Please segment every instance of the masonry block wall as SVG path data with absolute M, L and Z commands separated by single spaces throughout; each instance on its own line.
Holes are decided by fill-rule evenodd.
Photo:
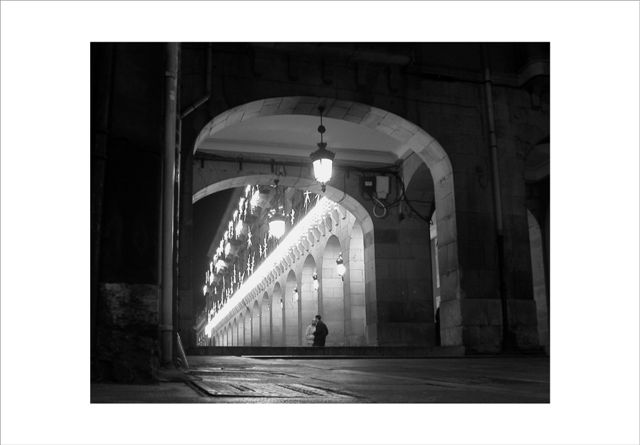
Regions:
M 158 339 L 160 276 L 159 269 L 160 253 L 161 159 L 163 140 L 164 46 L 159 44 L 91 44 L 92 120 L 91 174 L 92 186 L 91 215 L 92 234 L 91 327 L 91 380 L 114 380 L 126 382 L 147 381 L 153 379 L 158 366 Z

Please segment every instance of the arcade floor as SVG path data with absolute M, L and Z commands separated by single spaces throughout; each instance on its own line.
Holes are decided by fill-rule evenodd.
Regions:
M 91 403 L 550 403 L 549 357 L 535 356 L 504 356 L 449 358 L 333 358 L 311 357 L 190 356 L 188 371 L 164 371 L 161 383 L 145 385 L 91 384 Z

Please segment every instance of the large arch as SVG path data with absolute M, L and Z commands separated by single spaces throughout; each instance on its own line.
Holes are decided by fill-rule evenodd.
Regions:
M 290 270 L 286 278 L 284 294 L 284 315 L 285 337 L 285 346 L 300 346 L 299 310 L 299 290 L 297 287 L 297 279 L 294 271 Z
M 415 153 L 429 169 L 434 182 L 434 191 L 436 206 L 439 210 L 437 214 L 437 223 L 441 233 L 439 239 L 439 250 L 446 251 L 446 255 L 440 253 L 441 294 L 442 298 L 449 299 L 461 298 L 460 277 L 458 259 L 458 241 L 456 219 L 453 170 L 448 156 L 438 141 L 421 128 L 407 120 L 391 112 L 358 102 L 322 97 L 294 96 L 263 99 L 237 106 L 218 115 L 203 128 L 196 139 L 193 149 L 194 153 L 205 139 L 233 125 L 268 116 L 288 115 L 295 116 L 317 116 L 317 108 L 322 105 L 325 109 L 325 117 L 351 122 L 379 133 L 381 137 L 390 136 L 399 142 L 400 147 L 398 151 L 405 159 L 409 158 L 411 153 Z M 210 190 L 198 189 L 194 195 L 194 202 L 203 197 L 215 192 L 218 185 L 212 184 Z M 327 186 L 327 195 L 331 200 L 340 199 L 341 192 Z M 318 186 L 311 180 L 306 181 L 299 175 L 291 179 L 293 183 L 308 182 L 303 187 Z M 225 186 L 218 189 L 242 186 L 247 183 L 241 180 L 232 185 Z M 359 214 L 341 202 L 361 221 Z M 365 235 L 369 229 L 363 225 Z M 282 182 L 286 186 L 293 186 Z
M 194 145 L 194 152 L 198 150 L 202 142 L 229 127 L 264 117 L 281 115 L 317 117 L 317 105 L 325 105 L 327 118 L 349 122 L 398 141 L 400 148 L 397 153 L 403 166 L 403 176 L 408 180 L 422 164 L 427 165 L 433 181 L 439 231 L 438 252 L 440 271 L 440 293 L 443 300 L 461 300 L 464 295 L 460 287 L 459 251 L 455 207 L 453 172 L 450 161 L 445 151 L 435 139 L 423 130 L 400 116 L 371 106 L 355 102 L 313 97 L 282 97 L 255 101 L 236 107 L 217 116 L 204 127 L 198 136 Z M 365 288 L 367 329 L 366 334 L 367 344 L 389 344 L 389 329 L 394 329 L 388 322 L 383 340 L 378 338 L 380 327 L 378 313 L 376 268 L 387 267 L 382 265 L 376 266 L 373 222 L 363 204 L 347 192 L 348 187 L 327 184 L 325 196 L 341 204 L 362 222 L 364 243 L 366 278 Z M 227 168 L 211 176 L 202 163 L 203 168 L 194 168 L 193 202 L 221 190 L 252 184 L 272 184 L 274 175 L 241 163 L 239 168 Z M 311 178 L 309 167 L 288 167 L 286 173 L 279 177 L 281 186 L 303 188 L 313 192 L 319 192 L 319 185 Z M 461 319 L 460 305 L 448 305 L 443 324 L 450 327 L 452 332 L 459 332 L 458 325 Z M 462 338 L 452 334 L 448 344 L 457 344 Z M 350 324 L 350 318 L 345 321 Z
M 341 346 L 345 345 L 345 322 L 344 281 L 338 274 L 336 264 L 338 257 L 342 252 L 342 248 L 338 239 L 335 235 L 331 235 L 327 240 L 322 259 L 322 280 L 321 289 L 322 311 L 322 319 L 328 327 L 329 335 L 326 340 L 326 346 Z
M 276 283 L 272 292 L 271 313 L 271 329 L 272 333 L 271 344 L 273 346 L 284 346 L 284 319 L 283 315 L 284 311 L 284 303 L 283 292 L 280 283 Z

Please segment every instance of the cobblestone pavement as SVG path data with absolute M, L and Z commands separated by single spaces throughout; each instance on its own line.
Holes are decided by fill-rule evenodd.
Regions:
M 189 358 L 190 369 L 184 374 L 177 372 L 165 373 L 165 382 L 151 385 L 92 384 L 91 395 L 92 402 L 189 403 L 550 403 L 549 357 L 480 357 L 448 358 L 287 358 L 216 356 L 193 356 Z

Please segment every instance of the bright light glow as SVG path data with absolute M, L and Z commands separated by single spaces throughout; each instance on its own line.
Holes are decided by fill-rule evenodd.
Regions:
M 294 302 L 298 302 L 299 298 L 299 294 L 297 289 L 294 289 L 293 294 L 293 296 Z
M 245 193 L 244 193 L 246 197 L 248 195 L 251 189 L 251 185 L 247 185 L 245 188 Z
M 254 208 L 258 206 L 258 203 L 260 199 L 260 195 L 259 190 L 256 190 L 253 194 L 251 198 L 250 203 L 251 207 Z
M 280 238 L 284 235 L 285 231 L 285 220 L 278 217 L 274 217 L 269 223 L 269 232 L 271 236 L 276 238 Z
M 221 260 L 218 260 L 215 266 L 217 271 L 218 271 L 227 267 L 227 265 L 225 261 L 220 259 Z
M 337 272 L 340 277 L 343 277 L 346 272 L 346 268 L 344 265 L 343 256 L 342 258 L 342 253 L 340 253 L 336 261 L 337 267 Z
M 334 207 L 334 202 L 323 196 L 314 207 L 300 220 L 298 224 L 291 229 L 287 235 L 254 272 L 231 297 L 208 324 L 206 330 L 210 332 L 226 321 L 226 318 L 235 307 L 242 303 L 242 300 L 258 286 L 273 270 L 273 263 L 278 264 L 288 253 L 290 248 L 297 244 L 306 233 L 313 227 L 315 219 L 321 216 Z
M 331 179 L 332 173 L 332 159 L 318 159 L 313 162 L 314 173 L 315 179 L 319 182 L 323 183 L 327 183 Z
M 206 295 L 207 291 L 207 287 L 205 284 L 203 287 L 203 295 Z
M 243 221 L 241 220 L 239 220 L 237 224 L 235 229 L 236 231 L 236 235 L 240 234 L 242 232 L 243 228 Z
M 319 281 L 316 274 L 314 274 L 313 281 L 313 287 L 315 291 L 318 291 L 319 287 Z

